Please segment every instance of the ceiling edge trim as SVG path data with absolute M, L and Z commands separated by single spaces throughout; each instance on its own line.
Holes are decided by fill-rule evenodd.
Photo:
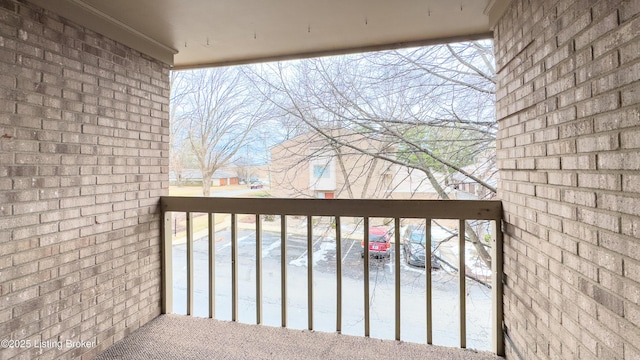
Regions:
M 484 14 L 489 17 L 489 28 L 493 29 L 497 23 L 505 13 L 509 5 L 511 4 L 512 0 L 490 0 L 489 3 L 485 9 Z
M 158 41 L 87 4 L 80 0 L 29 0 L 33 3 L 45 9 L 53 12 L 86 28 L 96 32 L 154 58 L 172 66 L 174 56 L 178 51 Z
M 493 32 L 484 32 L 481 33 L 441 38 L 419 40 L 367 46 L 325 50 L 310 52 L 292 53 L 288 54 L 268 56 L 256 58 L 251 58 L 213 62 L 202 63 L 182 64 L 179 63 L 175 64 L 173 70 L 188 70 L 211 67 L 220 67 L 279 61 L 293 60 L 297 59 L 321 57 L 380 51 L 414 47 L 436 45 L 450 43 L 489 39 L 493 38 Z

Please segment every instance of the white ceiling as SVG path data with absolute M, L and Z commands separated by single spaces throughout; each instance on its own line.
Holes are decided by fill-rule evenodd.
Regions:
M 470 39 L 491 37 L 490 25 L 510 0 L 246 0 L 31 0 L 39 5 L 123 43 L 180 68 L 211 66 L 382 49 Z

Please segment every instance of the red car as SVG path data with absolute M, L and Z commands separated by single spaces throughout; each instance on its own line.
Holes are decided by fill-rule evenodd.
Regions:
M 256 182 L 250 185 L 250 189 L 262 189 L 264 187 L 263 183 L 259 182 Z
M 379 226 L 375 227 L 369 227 L 369 255 L 375 257 L 383 257 L 390 258 L 391 250 L 391 242 L 389 234 L 389 231 L 386 227 Z M 364 241 L 362 241 L 361 244 L 362 250 L 360 256 L 364 258 L 365 251 L 364 250 Z

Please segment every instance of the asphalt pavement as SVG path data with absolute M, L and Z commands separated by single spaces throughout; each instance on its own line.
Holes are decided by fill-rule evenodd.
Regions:
M 336 242 L 329 232 L 319 231 L 313 238 L 313 328 L 318 331 L 335 332 L 337 287 L 336 260 Z M 361 248 L 357 233 L 353 232 L 351 238 L 342 239 L 342 334 L 362 336 L 364 332 L 364 262 L 360 255 Z M 395 267 L 393 252 L 390 259 L 370 259 L 369 282 L 370 286 L 369 301 L 371 312 L 371 338 L 393 339 L 395 334 Z M 294 231 L 287 236 L 286 244 L 287 282 L 287 327 L 295 329 L 308 329 L 307 266 L 307 235 Z M 407 342 L 426 343 L 426 304 L 425 289 L 426 277 L 424 268 L 409 267 L 401 256 L 401 339 Z M 441 270 L 433 272 L 433 340 L 436 345 L 459 346 L 459 320 L 457 275 Z M 263 325 L 281 326 L 281 253 L 280 234 L 265 226 L 262 239 L 262 289 Z M 251 324 L 256 324 L 256 238 L 253 224 L 239 225 L 238 240 L 238 321 Z M 467 280 L 467 347 L 488 351 L 490 338 L 491 290 Z M 216 306 L 215 319 L 231 320 L 231 248 L 230 231 L 227 227 L 216 232 L 215 302 Z M 205 231 L 196 235 L 194 245 L 195 288 L 194 316 L 208 317 L 208 244 Z M 174 313 L 186 314 L 186 245 L 178 243 L 173 246 L 174 266 Z

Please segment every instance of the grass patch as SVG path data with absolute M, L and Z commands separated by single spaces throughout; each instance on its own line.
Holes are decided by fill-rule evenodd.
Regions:
M 271 194 L 269 192 L 265 191 L 260 191 L 262 192 L 253 193 L 248 196 L 252 196 L 250 197 L 266 198 L 271 197 Z
M 179 242 L 185 241 L 186 237 L 186 212 L 178 213 L 174 214 L 172 227 L 173 235 L 173 240 Z M 169 191 L 169 196 L 202 197 L 202 186 L 170 186 Z M 208 219 L 207 214 L 201 213 L 194 213 L 193 224 L 193 228 L 194 234 L 201 231 L 208 229 Z M 211 187 L 211 196 L 215 197 L 217 193 L 232 190 L 249 190 L 246 185 L 230 185 L 230 186 Z M 271 197 L 270 193 L 266 190 L 259 191 L 255 191 L 244 194 L 236 195 L 242 197 L 253 197 L 266 198 Z M 229 221 L 229 214 L 216 214 L 215 218 L 216 226 Z
M 174 228 L 173 241 L 181 240 L 179 242 L 186 241 L 186 213 L 176 213 L 173 219 L 174 223 L 173 224 Z M 193 222 L 193 230 L 194 234 L 204 230 L 208 230 L 208 214 L 202 213 L 194 213 Z M 214 219 L 216 227 L 223 223 L 228 222 L 229 214 L 216 214 Z M 177 228 L 178 232 L 175 232 Z
M 180 187 L 174 186 L 170 186 L 169 191 L 169 196 L 202 196 L 202 187 L 200 186 L 184 186 Z

